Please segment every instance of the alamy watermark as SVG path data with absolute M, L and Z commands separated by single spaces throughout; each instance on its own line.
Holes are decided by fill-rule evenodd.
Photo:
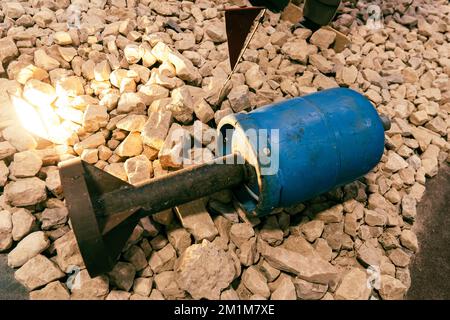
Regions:
M 367 287 L 370 289 L 374 289 L 379 290 L 381 286 L 381 271 L 379 266 L 375 266 L 371 265 L 366 269 L 367 275 L 368 273 L 367 283 Z
M 73 28 L 80 29 L 81 25 L 81 8 L 76 4 L 72 4 L 66 9 L 67 15 L 67 24 L 68 28 Z
M 81 281 L 80 272 L 81 270 L 79 266 L 73 265 L 69 265 L 65 273 L 69 275 L 65 283 L 68 289 L 71 290 L 76 289 L 80 289 L 81 287 Z
M 382 11 L 380 6 L 376 4 L 372 4 L 367 7 L 367 16 L 366 27 L 371 30 L 378 30 L 383 29 L 384 25 L 383 22 L 383 18 Z

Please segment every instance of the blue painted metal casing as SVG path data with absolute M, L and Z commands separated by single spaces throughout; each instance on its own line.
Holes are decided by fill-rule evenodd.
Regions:
M 381 119 L 374 107 L 364 96 L 355 91 L 345 88 L 334 88 L 302 97 L 295 98 L 263 107 L 248 113 L 240 113 L 227 116 L 219 123 L 218 130 L 224 137 L 225 145 L 219 147 L 223 154 L 239 152 L 243 158 L 255 167 L 257 177 L 253 182 L 234 190 L 236 198 L 248 212 L 257 215 L 264 215 L 272 212 L 275 208 L 291 206 L 352 181 L 367 173 L 380 161 L 384 148 L 384 131 Z M 257 139 L 250 139 L 256 130 L 267 129 L 267 135 L 256 135 Z M 233 132 L 231 139 L 229 132 Z

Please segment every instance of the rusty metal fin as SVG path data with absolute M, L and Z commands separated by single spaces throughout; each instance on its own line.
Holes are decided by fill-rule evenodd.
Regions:
M 97 198 L 103 194 L 117 189 L 133 187 L 127 183 L 77 158 L 60 163 L 60 175 L 71 224 L 82 256 L 88 271 L 91 277 L 110 271 L 116 263 L 117 258 L 133 231 L 138 221 L 135 216 L 136 209 L 131 209 L 126 212 L 115 213 L 114 218 L 104 218 L 102 210 L 97 203 Z
M 241 51 L 243 48 L 246 40 L 254 21 L 259 14 L 265 7 L 244 7 L 242 8 L 235 8 L 225 9 L 225 14 L 226 30 L 228 42 L 228 47 L 231 70 L 233 70 L 235 66 L 238 61 Z

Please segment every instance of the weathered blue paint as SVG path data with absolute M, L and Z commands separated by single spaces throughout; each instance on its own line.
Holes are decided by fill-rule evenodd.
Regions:
M 369 172 L 380 161 L 384 148 L 384 129 L 377 111 L 365 97 L 357 92 L 346 88 L 334 88 L 306 96 L 292 99 L 263 107 L 249 113 L 241 113 L 228 116 L 221 121 L 218 130 L 223 132 L 225 128 L 233 127 L 237 131 L 252 129 L 272 129 L 279 129 L 279 170 L 273 175 L 260 175 L 261 164 L 259 156 L 257 165 L 258 181 L 249 187 L 258 197 L 252 197 L 245 187 L 235 190 L 235 195 L 246 210 L 257 215 L 267 214 L 277 208 L 291 206 L 354 180 Z M 263 152 L 253 143 L 250 150 L 256 155 Z M 233 150 L 227 150 L 223 152 L 243 152 L 242 147 L 237 147 Z M 275 146 L 268 146 L 271 150 Z

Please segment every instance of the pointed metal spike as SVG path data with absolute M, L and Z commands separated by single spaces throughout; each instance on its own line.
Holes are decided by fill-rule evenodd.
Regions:
M 228 47 L 230 64 L 232 71 L 238 61 L 238 59 L 246 41 L 248 35 L 255 19 L 264 7 L 246 7 L 242 8 L 236 8 L 226 9 L 225 12 L 226 30 L 228 42 Z

